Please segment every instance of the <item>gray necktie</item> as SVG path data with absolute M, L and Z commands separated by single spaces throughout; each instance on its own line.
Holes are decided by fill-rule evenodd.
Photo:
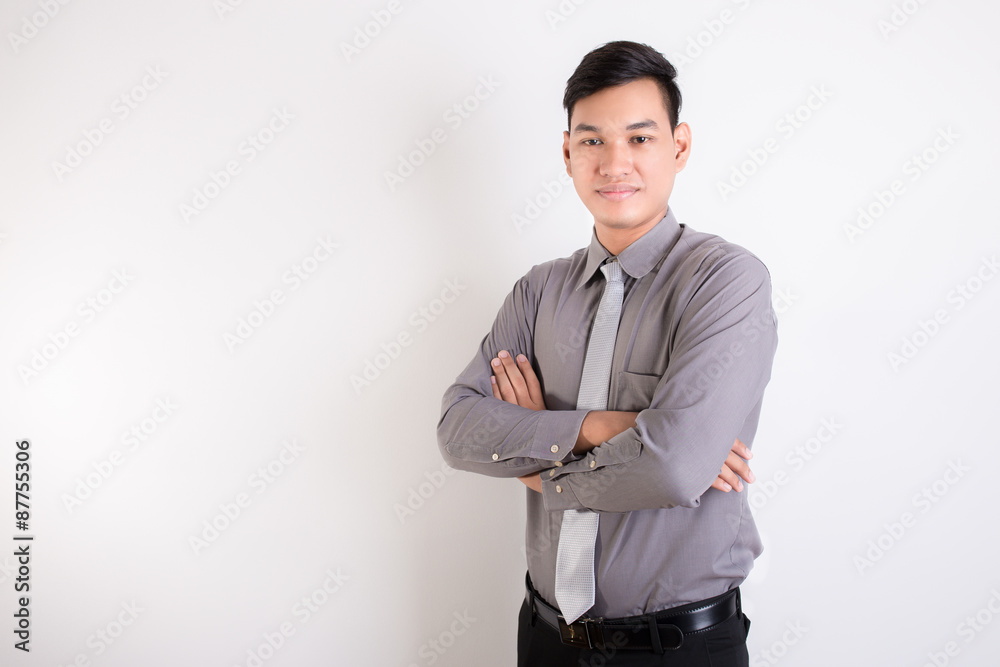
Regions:
M 592 607 L 595 601 L 594 557 L 599 515 L 589 510 L 565 510 L 563 516 L 557 555 L 555 587 L 556 601 L 567 623 L 572 623 Z M 624 294 L 623 272 L 616 258 L 601 267 L 606 283 L 590 336 L 578 396 L 577 409 L 606 411 L 610 380 L 610 372 Z

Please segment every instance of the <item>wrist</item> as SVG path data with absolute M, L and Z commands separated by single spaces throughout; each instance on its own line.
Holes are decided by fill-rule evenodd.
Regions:
M 581 425 L 576 444 L 573 449 L 574 454 L 583 454 L 600 445 L 614 436 L 635 426 L 635 422 L 638 412 L 608 411 L 592 411 L 587 413 Z

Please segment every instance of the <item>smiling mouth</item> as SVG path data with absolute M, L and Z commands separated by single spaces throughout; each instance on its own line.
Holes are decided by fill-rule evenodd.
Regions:
M 603 187 L 597 190 L 598 194 L 602 197 L 611 201 L 621 201 L 626 199 L 633 195 L 639 189 L 634 186 L 625 184 L 616 184 Z

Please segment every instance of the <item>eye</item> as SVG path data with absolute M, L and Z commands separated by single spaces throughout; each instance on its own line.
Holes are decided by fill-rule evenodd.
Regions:
M 586 146 L 595 146 L 602 142 L 601 140 L 596 138 L 591 138 L 587 139 L 583 139 L 581 143 Z
M 638 136 L 631 139 L 636 143 L 643 144 L 649 142 L 651 139 L 651 137 L 645 136 Z

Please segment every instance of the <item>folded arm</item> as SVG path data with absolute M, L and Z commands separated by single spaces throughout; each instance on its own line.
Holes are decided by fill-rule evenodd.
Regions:
M 483 340 L 477 354 L 444 395 L 441 418 L 437 430 L 440 451 L 448 464 L 454 468 L 497 477 L 517 477 L 551 467 L 556 463 L 575 459 L 573 451 L 586 411 L 537 411 L 495 398 L 492 389 L 491 361 L 503 350 L 532 350 L 533 330 L 538 296 L 530 291 L 529 275 L 517 282 L 501 308 L 491 330 Z M 544 278 L 536 277 L 536 284 L 544 283 Z
M 669 361 L 665 374 L 658 380 L 649 408 L 639 412 L 633 426 L 611 437 L 580 459 L 542 476 L 542 491 L 546 509 L 587 509 L 616 512 L 700 505 L 701 496 L 714 485 L 723 463 L 728 461 L 736 439 L 752 443 L 765 387 L 768 381 L 777 341 L 776 322 L 771 304 L 770 278 L 764 265 L 750 254 L 721 258 L 710 268 L 684 310 L 671 337 Z
M 546 410 L 538 377 L 525 355 L 521 354 L 512 357 L 505 349 L 491 362 L 493 374 L 491 380 L 493 397 L 536 411 Z M 574 454 L 583 455 L 630 428 L 635 427 L 638 412 L 616 411 L 589 411 L 584 419 L 573 450 Z M 754 477 L 745 459 L 753 458 L 749 449 L 737 437 L 718 476 L 711 486 L 725 492 L 735 489 L 742 491 L 742 480 L 753 483 Z M 518 478 L 533 491 L 542 492 L 541 473 L 531 473 Z

